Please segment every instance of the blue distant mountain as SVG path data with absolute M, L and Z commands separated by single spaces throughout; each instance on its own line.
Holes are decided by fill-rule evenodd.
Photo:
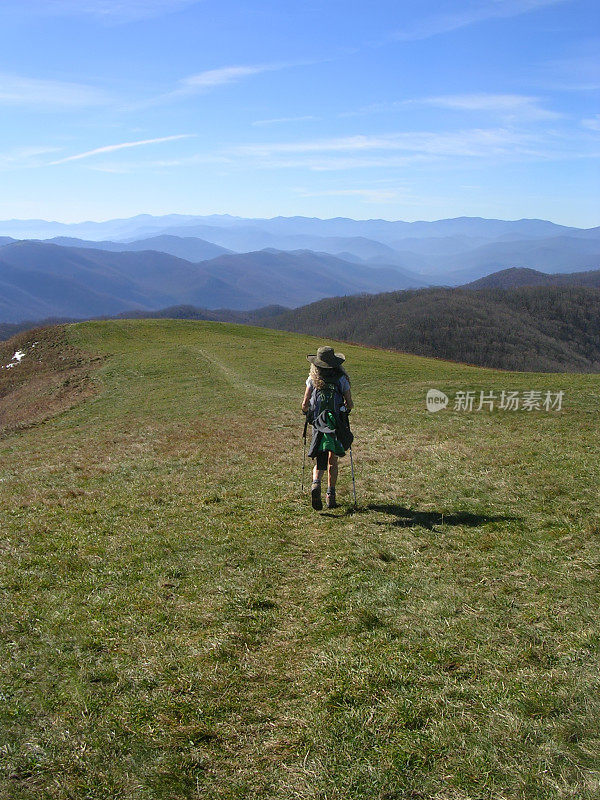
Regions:
M 210 259 L 233 251 L 202 239 L 193 237 L 184 238 L 170 235 L 160 235 L 130 242 L 96 241 L 67 237 L 58 237 L 48 240 L 49 243 L 64 246 L 91 249 L 100 249 L 115 252 L 131 252 L 149 250 L 167 253 L 191 261 L 197 262 Z
M 564 226 L 543 220 L 494 220 L 470 217 L 424 222 L 387 221 L 383 220 L 322 219 L 303 217 L 277 217 L 270 219 L 252 219 L 223 215 L 198 216 L 170 215 L 159 217 L 140 215 L 127 219 L 68 224 L 34 220 L 0 222 L 0 234 L 7 237 L 50 239 L 68 246 L 93 247 L 115 251 L 156 250 L 195 262 L 211 259 L 228 251 L 243 253 L 271 248 L 282 251 L 311 250 L 378 267 L 397 267 L 408 272 L 421 274 L 422 281 L 454 284 L 479 278 L 496 270 L 513 267 L 538 269 L 550 272 L 591 269 L 600 266 L 600 228 L 584 229 Z
M 21 240 L 0 246 L 0 322 L 10 322 L 47 317 L 83 317 L 114 314 L 129 310 L 151 310 L 173 305 L 188 304 L 210 309 L 225 307 L 242 310 L 273 304 L 295 306 L 332 295 L 374 292 L 423 285 L 422 279 L 395 268 L 370 266 L 343 260 L 327 254 L 304 251 L 286 252 L 267 250 L 242 254 L 225 254 L 212 259 L 195 263 L 163 252 L 144 250 L 130 252 L 67 246 L 33 240 Z
M 67 224 L 39 221 L 8 221 L 0 226 L 0 322 L 47 316 L 86 316 L 186 304 L 212 309 L 222 307 L 243 310 L 271 304 L 297 306 L 329 296 L 432 286 L 455 286 L 475 281 L 505 269 L 535 270 L 545 274 L 596 270 L 600 268 L 600 228 L 582 229 L 565 227 L 543 220 L 502 221 L 471 218 L 408 223 L 381 220 L 317 219 L 302 217 L 263 219 L 246 219 L 224 215 L 204 217 L 176 215 L 160 217 L 142 215 L 129 219 Z M 56 238 L 44 241 L 33 240 L 35 230 Z

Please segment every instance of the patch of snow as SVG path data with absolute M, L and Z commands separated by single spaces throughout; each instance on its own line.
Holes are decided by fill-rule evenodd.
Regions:
M 25 352 L 21 350 L 17 350 L 14 354 L 9 364 L 3 366 L 2 368 L 12 368 L 22 361 L 21 360 L 25 357 Z

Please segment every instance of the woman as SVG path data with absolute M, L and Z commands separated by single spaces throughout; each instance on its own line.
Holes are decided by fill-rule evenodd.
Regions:
M 322 510 L 321 481 L 324 470 L 328 470 L 328 485 L 326 495 L 326 502 L 328 509 L 337 507 L 335 489 L 338 473 L 338 456 L 345 456 L 345 450 L 352 444 L 352 438 L 347 421 L 347 414 L 353 407 L 349 378 L 342 365 L 346 357 L 340 353 L 335 353 L 332 347 L 320 347 L 315 355 L 308 355 L 307 359 L 311 364 L 309 376 L 306 381 L 306 388 L 301 407 L 314 429 L 308 456 L 316 459 L 311 490 L 311 506 L 316 510 Z

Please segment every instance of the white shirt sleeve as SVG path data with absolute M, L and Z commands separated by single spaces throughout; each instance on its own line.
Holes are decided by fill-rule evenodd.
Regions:
M 309 376 L 306 381 L 306 386 L 311 389 L 313 389 L 314 388 L 312 380 L 310 376 Z

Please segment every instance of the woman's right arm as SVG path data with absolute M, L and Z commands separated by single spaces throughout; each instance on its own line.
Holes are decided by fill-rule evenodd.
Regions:
M 305 392 L 304 397 L 302 403 L 302 409 L 303 413 L 307 413 L 309 409 L 310 405 L 310 400 L 312 389 L 310 386 L 307 386 Z

